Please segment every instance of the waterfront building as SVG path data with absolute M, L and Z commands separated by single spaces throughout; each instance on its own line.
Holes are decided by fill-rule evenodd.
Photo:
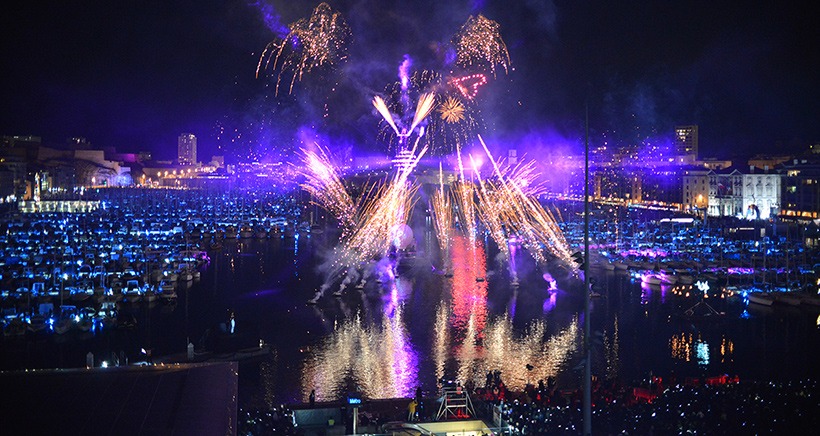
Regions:
M 772 216 L 776 216 L 779 210 L 781 194 L 781 179 L 780 174 L 766 170 L 762 171 L 758 170 L 753 166 L 750 166 L 748 173 L 743 175 L 743 209 L 745 217 L 755 219 L 767 219 Z
M 692 167 L 682 171 L 683 197 L 683 210 L 690 213 L 703 214 L 706 210 L 708 206 L 709 192 L 709 174 L 710 170 L 705 168 Z
M 183 133 L 178 138 L 178 161 L 179 165 L 196 165 L 197 161 L 197 139 L 195 135 L 191 133 Z
M 717 217 L 722 216 L 738 216 L 742 214 L 743 210 L 743 175 L 737 168 L 731 167 L 724 170 L 712 170 L 709 174 L 709 182 L 708 215 Z
M 698 125 L 683 125 L 675 127 L 674 149 L 677 156 L 688 157 L 693 163 L 698 157 Z
M 803 219 L 816 220 L 820 217 L 820 160 L 795 159 L 790 163 L 784 164 L 781 170 L 783 177 L 783 188 L 781 208 L 781 216 Z
M 781 175 L 774 171 L 760 170 L 751 165 L 748 169 L 741 169 L 737 167 L 732 167 L 721 170 L 710 170 L 708 174 L 709 187 L 708 196 L 708 215 L 717 217 L 721 216 L 744 217 L 750 219 L 768 219 L 772 216 L 777 215 L 780 208 L 781 198 Z M 693 176 L 689 181 L 694 184 L 697 179 Z M 697 195 L 694 191 L 690 191 L 690 195 Z

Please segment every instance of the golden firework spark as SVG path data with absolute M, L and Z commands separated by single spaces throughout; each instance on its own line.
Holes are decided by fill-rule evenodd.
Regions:
M 463 68 L 477 67 L 489 69 L 491 73 L 495 76 L 497 66 L 501 66 L 506 74 L 510 64 L 509 53 L 500 33 L 500 24 L 479 14 L 478 16 L 470 16 L 453 39 L 457 52 L 456 64 Z
M 442 257 L 446 258 L 446 253 L 452 231 L 453 220 L 451 200 L 444 188 L 442 167 L 440 163 L 439 174 L 439 189 L 434 192 L 431 202 L 432 217 L 437 237 L 442 253 Z
M 256 76 L 269 67 L 273 59 L 272 69 L 276 70 L 279 65 L 275 91 L 277 95 L 282 77 L 290 73 L 291 77 L 288 93 L 291 93 L 295 82 L 301 80 L 303 75 L 320 66 L 340 63 L 347 58 L 347 43 L 350 38 L 350 30 L 343 17 L 340 13 L 336 12 L 326 3 L 320 3 L 308 19 L 302 18 L 289 25 L 289 33 L 281 40 L 274 40 L 268 44 L 260 57 L 257 67 Z
M 408 133 L 412 133 L 415 128 L 428 116 L 433 109 L 435 100 L 435 93 L 428 93 L 422 94 L 419 98 L 414 116 L 413 121 L 410 128 Z
M 316 143 L 316 151 L 302 150 L 302 160 L 304 164 L 297 171 L 305 177 L 305 181 L 301 186 L 311 195 L 312 201 L 319 206 L 324 208 L 334 215 L 338 220 L 344 235 L 348 234 L 353 228 L 355 224 L 356 205 L 346 190 L 335 167 L 329 158 L 326 150 Z
M 464 120 L 464 115 L 465 109 L 461 102 L 456 98 L 451 96 L 446 98 L 440 105 L 438 111 L 440 114 L 441 119 L 449 123 L 456 123 Z
M 487 228 L 504 256 L 509 260 L 508 238 L 513 235 L 539 264 L 547 263 L 549 256 L 559 258 L 568 265 L 573 265 L 569 246 L 553 215 L 543 207 L 532 193 L 537 191 L 535 179 L 534 165 L 528 163 L 502 169 L 498 161 L 492 156 L 480 135 L 478 138 L 493 167 L 493 179 L 484 180 L 476 170 L 475 174 L 478 179 L 476 187 L 472 189 L 472 183 L 465 183 L 459 150 L 458 156 L 461 180 L 456 189 L 464 190 L 456 197 L 462 210 L 475 210 L 479 219 Z M 470 186 L 469 194 L 464 186 Z M 473 201 L 473 195 L 477 196 L 477 201 Z

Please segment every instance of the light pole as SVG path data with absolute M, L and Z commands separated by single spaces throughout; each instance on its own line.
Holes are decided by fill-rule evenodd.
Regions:
M 591 435 L 591 354 L 590 350 L 591 346 L 590 341 L 590 287 L 589 264 L 590 260 L 589 245 L 589 150 L 588 105 L 585 109 L 585 156 L 584 191 L 584 310 L 584 363 L 583 398 L 583 434 L 586 436 Z
M 63 273 L 60 277 L 61 278 L 60 283 L 61 283 L 60 294 L 60 306 L 61 314 L 63 309 L 64 295 L 64 283 L 66 279 L 67 281 L 67 273 Z

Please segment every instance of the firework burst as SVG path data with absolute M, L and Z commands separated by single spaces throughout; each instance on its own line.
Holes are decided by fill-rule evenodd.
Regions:
M 476 68 L 487 69 L 495 76 L 497 67 L 501 67 L 507 74 L 510 63 L 509 53 L 500 33 L 500 24 L 479 14 L 478 16 L 470 16 L 452 40 L 457 52 L 456 64 L 464 69 Z
M 464 115 L 465 109 L 462 103 L 456 97 L 447 97 L 439 106 L 438 111 L 442 120 L 450 124 L 457 123 L 464 120 Z
M 302 18 L 289 25 L 289 33 L 281 40 L 274 40 L 267 45 L 259 59 L 256 72 L 256 77 L 269 68 L 277 70 L 275 92 L 277 95 L 283 78 L 290 75 L 288 93 L 292 92 L 295 82 L 302 80 L 302 76 L 321 66 L 338 64 L 347 58 L 347 44 L 350 37 L 350 30 L 343 17 L 340 13 L 336 12 L 326 3 L 320 3 L 308 19 Z

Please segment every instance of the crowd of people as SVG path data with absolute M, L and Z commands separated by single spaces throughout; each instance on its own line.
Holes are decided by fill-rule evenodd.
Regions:
M 292 411 L 282 405 L 281 407 L 276 407 L 271 410 L 245 409 L 240 409 L 238 413 L 238 425 L 237 434 L 242 436 L 261 435 L 298 435 L 297 428 L 293 426 L 293 416 Z
M 596 434 L 803 434 L 820 425 L 820 398 L 815 381 L 779 383 L 742 382 L 721 377 L 719 381 L 691 380 L 687 383 L 629 388 L 615 384 L 597 384 L 593 390 L 592 423 Z M 541 384 L 517 395 L 502 406 L 505 423 L 521 434 L 578 434 L 583 427 L 581 393 L 577 391 L 538 398 L 543 391 Z M 649 395 L 637 395 L 648 391 Z
M 595 434 L 644 435 L 689 434 L 805 434 L 820 427 L 820 394 L 817 382 L 810 380 L 795 382 L 757 382 L 722 376 L 703 379 L 667 380 L 651 376 L 636 387 L 593 379 L 592 390 L 592 426 Z M 492 420 L 491 407 L 496 406 L 501 409 L 502 428 L 514 434 L 532 435 L 547 434 L 578 434 L 583 430 L 582 390 L 560 390 L 555 379 L 541 380 L 520 392 L 507 390 L 498 371 L 489 373 L 485 384 L 479 388 L 468 382 L 462 388 L 474 398 L 480 416 L 489 424 Z M 240 411 L 239 434 L 300 434 L 292 424 L 292 416 L 286 408 L 269 411 Z M 418 391 L 407 409 L 407 421 L 427 420 L 433 416 L 422 416 L 418 408 L 423 402 Z

